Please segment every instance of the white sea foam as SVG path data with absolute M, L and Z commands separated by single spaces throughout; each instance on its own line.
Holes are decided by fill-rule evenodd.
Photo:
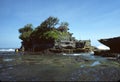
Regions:
M 6 52 L 4 51 L 11 52 L 15 51 L 15 49 L 11 48 L 3 48 L 5 49 L 0 49 L 1 52 Z
M 63 55 L 67 55 L 70 56 L 68 55 L 75 56 L 79 56 L 80 55 L 85 56 L 89 56 L 95 53 L 93 52 L 90 52 L 86 53 L 77 53 L 71 54 L 63 53 Z

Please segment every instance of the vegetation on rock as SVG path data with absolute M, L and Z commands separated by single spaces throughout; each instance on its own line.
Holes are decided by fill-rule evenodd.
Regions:
M 69 24 L 66 22 L 62 22 L 60 25 L 59 20 L 59 19 L 55 17 L 51 17 L 51 16 L 48 18 L 40 24 L 40 25 L 33 29 L 33 25 L 32 24 L 28 24 L 24 26 L 25 27 L 19 29 L 20 36 L 19 37 L 22 41 L 22 46 L 26 47 L 25 48 L 25 50 L 29 50 L 35 46 L 37 47 L 38 45 L 43 44 L 48 44 L 48 43 L 52 45 L 53 46 L 54 46 L 54 42 L 62 38 L 68 37 L 67 36 L 69 32 L 67 31 L 69 30 L 68 27 Z M 57 25 L 58 27 L 58 28 L 56 27 Z M 46 46 L 45 48 L 47 48 Z

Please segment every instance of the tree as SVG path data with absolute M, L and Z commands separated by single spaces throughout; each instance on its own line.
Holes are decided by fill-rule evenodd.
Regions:
M 22 40 L 25 41 L 29 41 L 30 39 L 30 34 L 33 32 L 31 31 L 27 31 L 29 32 L 24 32 L 18 37 Z
M 46 37 L 46 39 L 50 39 L 57 40 L 59 39 L 59 33 L 60 35 L 59 31 L 55 30 L 52 30 L 44 33 L 44 37 Z
M 56 28 L 54 27 L 58 24 L 59 20 L 59 19 L 55 17 L 51 17 L 51 16 L 48 18 L 39 25 L 41 26 L 39 26 L 34 30 L 32 34 L 31 35 L 33 39 L 34 37 L 34 40 L 38 40 L 33 42 L 38 42 L 38 43 L 43 41 L 43 39 L 45 43 L 46 39 L 47 41 L 50 36 L 52 37 L 51 33 L 52 35 L 52 33 L 56 33 L 57 32 L 54 32 Z M 53 35 L 54 39 L 55 38 L 54 34 Z M 51 35 L 48 35 L 49 34 Z
M 29 50 L 29 48 L 33 48 L 33 47 L 38 50 L 43 47 L 45 49 L 46 47 L 46 49 L 51 47 L 54 46 L 54 42 L 57 41 L 58 41 L 67 37 L 68 39 L 69 37 L 67 30 L 68 32 L 68 25 L 70 25 L 66 22 L 62 22 L 58 28 L 56 28 L 56 26 L 59 22 L 59 19 L 55 17 L 49 16 L 51 17 L 49 17 L 44 21 L 37 27 L 33 30 L 33 26 L 32 24 L 28 24 L 24 26 L 25 27 L 19 29 L 20 36 L 19 37 L 22 41 L 22 46 L 26 47 L 25 48 L 25 50 Z
M 47 29 L 54 28 L 55 28 L 55 25 L 57 25 L 59 21 L 59 19 L 55 17 L 51 17 L 50 15 L 50 17 L 46 19 L 46 20 L 42 22 L 39 28 Z
M 33 25 L 32 24 L 28 24 L 26 25 L 22 28 L 19 29 L 19 33 L 25 33 L 23 32 L 33 31 Z
M 27 48 L 31 46 L 31 43 L 30 38 L 31 40 L 30 36 L 33 31 L 33 27 L 32 29 L 33 25 L 32 24 L 28 24 L 26 25 L 22 28 L 19 29 L 20 36 L 19 37 L 22 41 L 22 45 L 23 47 L 24 45 L 25 49 L 29 49 Z
M 64 26 L 68 27 L 69 26 L 68 22 L 61 22 L 61 25 L 59 26 Z
M 58 28 L 59 31 L 63 32 L 67 32 L 69 30 L 68 25 L 70 25 L 66 22 L 62 22 Z
M 29 39 L 31 32 L 32 34 L 33 28 L 32 29 L 33 25 L 32 24 L 28 24 L 26 25 L 22 28 L 19 29 L 20 36 L 19 37 L 19 38 L 24 41 Z

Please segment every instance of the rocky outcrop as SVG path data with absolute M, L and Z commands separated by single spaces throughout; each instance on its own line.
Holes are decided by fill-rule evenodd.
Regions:
M 105 45 L 109 47 L 111 52 L 118 53 L 120 53 L 120 37 L 116 37 L 112 38 L 104 39 L 97 40 L 100 42 Z

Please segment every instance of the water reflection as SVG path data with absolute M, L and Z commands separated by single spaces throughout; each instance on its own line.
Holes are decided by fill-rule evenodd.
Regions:
M 91 66 L 95 66 L 101 64 L 99 61 L 95 61 L 92 65 L 91 63 Z
M 15 59 L 6 58 L 2 60 L 5 62 L 9 62 L 14 60 Z

